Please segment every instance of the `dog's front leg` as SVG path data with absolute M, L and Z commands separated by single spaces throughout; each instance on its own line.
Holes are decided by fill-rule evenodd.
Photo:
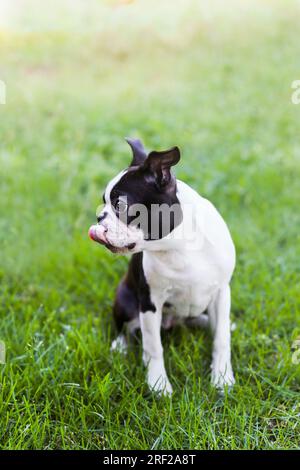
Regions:
M 230 293 L 230 286 L 226 284 L 218 293 L 216 297 L 208 309 L 209 317 L 213 332 L 214 337 L 213 342 L 212 375 L 211 378 L 213 384 L 218 388 L 223 389 L 225 385 L 229 386 L 234 384 L 234 377 L 231 364 L 231 350 L 230 341 L 231 337 L 230 328 L 230 308 L 231 304 Z
M 148 311 L 140 313 L 140 321 L 142 334 L 143 352 L 143 359 L 144 363 L 147 368 L 147 381 L 151 390 L 167 395 L 172 393 L 172 387 L 168 379 L 165 368 L 163 354 L 163 349 L 161 341 L 161 332 L 162 308 L 156 304 L 156 312 Z

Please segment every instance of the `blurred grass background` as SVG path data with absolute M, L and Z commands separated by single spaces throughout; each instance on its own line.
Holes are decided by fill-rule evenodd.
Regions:
M 0 78 L 7 85 L 6 105 L 0 105 L 0 251 L 1 337 L 7 348 L 7 365 L 0 365 L 1 387 L 0 447 L 11 448 L 299 448 L 299 365 L 292 364 L 292 343 L 299 335 L 299 222 L 299 187 L 300 165 L 299 127 L 300 107 L 291 103 L 291 82 L 299 78 L 300 58 L 299 35 L 300 2 L 279 0 L 210 2 L 193 0 L 157 1 L 55 1 L 48 5 L 35 1 L 0 1 Z M 115 288 L 128 260 L 114 256 L 89 241 L 86 234 L 107 181 L 130 162 L 130 150 L 122 138 L 127 135 L 141 137 L 149 149 L 162 149 L 178 144 L 183 158 L 175 173 L 218 206 L 230 228 L 237 248 L 237 267 L 233 282 L 233 317 L 238 327 L 233 336 L 233 360 L 238 382 L 230 396 L 218 397 L 209 385 L 210 338 L 207 333 L 180 329 L 165 338 L 167 367 L 176 390 L 172 401 L 152 399 L 146 390 L 139 346 L 124 359 L 108 352 L 113 332 L 111 310 Z

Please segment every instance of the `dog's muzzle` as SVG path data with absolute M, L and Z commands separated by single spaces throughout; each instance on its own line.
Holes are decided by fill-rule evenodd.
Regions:
M 98 225 L 92 225 L 89 230 L 88 234 L 91 239 L 99 243 L 104 245 L 108 245 L 109 243 L 106 237 L 107 228 L 100 224 Z
M 106 236 L 107 230 L 105 226 L 101 224 L 96 224 L 98 225 L 92 225 L 89 230 L 88 233 L 89 237 L 94 241 L 106 246 L 109 250 L 116 253 L 116 252 L 120 252 L 128 250 L 132 250 L 135 246 L 137 244 L 133 243 L 121 248 L 112 245 L 108 240 Z

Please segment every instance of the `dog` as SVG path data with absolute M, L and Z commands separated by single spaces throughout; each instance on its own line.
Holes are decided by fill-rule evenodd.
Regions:
M 213 348 L 211 368 L 211 383 L 219 389 L 235 384 L 231 361 L 231 338 L 230 316 L 231 298 L 230 283 L 235 265 L 235 248 L 228 227 L 215 207 L 184 182 L 176 179 L 171 169 L 180 161 L 180 151 L 177 146 L 167 150 L 147 153 L 140 139 L 126 139 L 131 148 L 133 156 L 130 166 L 121 172 L 108 183 L 103 196 L 103 209 L 97 217 L 97 223 L 89 228 L 89 238 L 107 247 L 112 253 L 132 254 L 127 273 L 118 286 L 113 310 L 118 336 L 112 343 L 112 349 L 125 350 L 127 345 L 124 330 L 126 324 L 131 333 L 140 327 L 142 335 L 143 359 L 147 372 L 147 382 L 150 389 L 161 394 L 168 395 L 172 393 L 172 387 L 165 368 L 161 338 L 161 327 L 169 328 L 176 322 L 185 322 L 192 325 L 210 326 L 213 334 Z

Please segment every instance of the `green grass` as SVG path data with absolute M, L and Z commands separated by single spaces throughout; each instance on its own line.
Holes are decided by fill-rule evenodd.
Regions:
M 0 78 L 7 83 L 7 104 L 0 107 L 0 247 L 0 339 L 5 341 L 7 352 L 6 365 L 0 365 L 0 448 L 10 449 L 294 449 L 300 446 L 300 365 L 292 364 L 292 343 L 299 335 L 300 284 L 299 189 L 300 167 L 299 125 L 300 106 L 291 105 L 291 81 L 300 78 L 299 29 L 299 5 L 291 1 L 247 2 L 231 11 L 221 7 L 206 17 L 191 0 L 184 14 L 172 25 L 173 8 L 164 6 L 165 15 L 156 10 L 157 23 L 140 10 L 129 22 L 126 7 L 135 14 L 136 5 L 123 6 L 125 17 L 117 28 L 108 22 L 100 31 L 0 33 Z M 182 149 L 182 160 L 176 175 L 214 202 L 229 225 L 237 248 L 237 265 L 232 285 L 232 316 L 237 325 L 232 338 L 233 361 L 237 382 L 231 393 L 221 397 L 210 386 L 211 337 L 207 332 L 180 328 L 164 337 L 166 364 L 175 392 L 172 398 L 155 399 L 147 390 L 140 343 L 132 346 L 127 357 L 109 354 L 110 344 L 115 335 L 111 312 L 115 288 L 126 267 L 127 259 L 114 256 L 88 240 L 87 233 L 106 182 L 129 163 L 129 149 L 123 139 L 126 135 L 142 137 L 149 149 L 163 149 L 176 144 Z M 121 13 L 108 6 L 108 19 Z

